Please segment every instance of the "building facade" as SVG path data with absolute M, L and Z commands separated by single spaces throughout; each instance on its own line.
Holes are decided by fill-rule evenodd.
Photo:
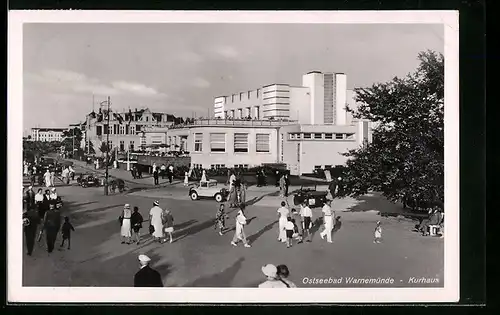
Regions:
M 63 133 L 68 130 L 68 128 L 31 128 L 31 141 L 40 141 L 45 142 L 60 141 L 64 140 Z
M 302 86 L 293 86 L 285 84 L 271 84 L 255 90 L 215 98 L 214 103 L 215 120 L 197 120 L 192 125 L 172 126 L 163 130 L 155 129 L 148 131 L 159 137 L 158 133 L 165 133 L 164 142 L 171 151 L 188 151 L 193 165 L 201 168 L 240 167 L 258 166 L 266 163 L 285 163 L 293 176 L 312 172 L 316 169 L 326 169 L 345 164 L 347 157 L 342 155 L 350 150 L 355 149 L 372 140 L 372 122 L 355 119 L 346 107 L 356 109 L 357 105 L 352 90 L 347 90 L 347 79 L 344 73 L 325 73 L 314 71 L 302 76 Z
M 138 110 L 117 112 L 110 111 L 109 120 L 109 126 L 108 123 L 107 111 L 101 108 L 98 113 L 93 112 L 87 115 L 87 120 L 85 133 L 87 142 L 92 142 L 96 154 L 103 154 L 100 150 L 101 145 L 106 142 L 108 131 L 109 133 L 109 145 L 111 149 L 121 152 L 138 150 L 145 147 L 148 142 L 145 131 L 155 128 L 165 128 L 175 123 L 176 117 L 172 115 L 164 113 L 153 112 L 147 108 Z M 149 139 L 150 142 L 161 142 L 161 136 L 160 139 Z

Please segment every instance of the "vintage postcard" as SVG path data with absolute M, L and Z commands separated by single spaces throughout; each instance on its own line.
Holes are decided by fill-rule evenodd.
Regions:
M 459 300 L 459 142 L 458 11 L 223 12 L 97 11 L 10 11 L 8 18 L 8 298 L 9 302 L 208 303 L 328 303 L 455 302 Z

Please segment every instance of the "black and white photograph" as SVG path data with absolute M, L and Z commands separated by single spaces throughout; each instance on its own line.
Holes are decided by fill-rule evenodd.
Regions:
M 227 12 L 13 11 L 9 12 L 8 83 L 8 300 L 18 302 L 137 302 L 172 303 L 443 302 L 457 302 L 459 294 L 458 43 L 458 13 L 453 11 Z

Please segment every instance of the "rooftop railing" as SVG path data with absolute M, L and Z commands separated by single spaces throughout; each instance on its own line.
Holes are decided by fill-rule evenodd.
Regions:
M 280 127 L 280 126 L 297 124 L 299 122 L 292 120 L 267 120 L 245 119 L 198 119 L 187 123 L 179 124 L 170 126 L 169 129 L 174 129 L 185 128 L 195 126 L 245 126 L 268 127 Z

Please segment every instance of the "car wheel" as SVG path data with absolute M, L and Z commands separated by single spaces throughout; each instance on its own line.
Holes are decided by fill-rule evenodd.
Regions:
M 198 199 L 198 195 L 196 191 L 192 191 L 190 194 L 191 200 L 195 201 L 196 200 Z
M 216 193 L 215 196 L 214 195 L 216 201 L 220 203 L 221 201 L 222 203 L 223 197 L 220 193 Z

